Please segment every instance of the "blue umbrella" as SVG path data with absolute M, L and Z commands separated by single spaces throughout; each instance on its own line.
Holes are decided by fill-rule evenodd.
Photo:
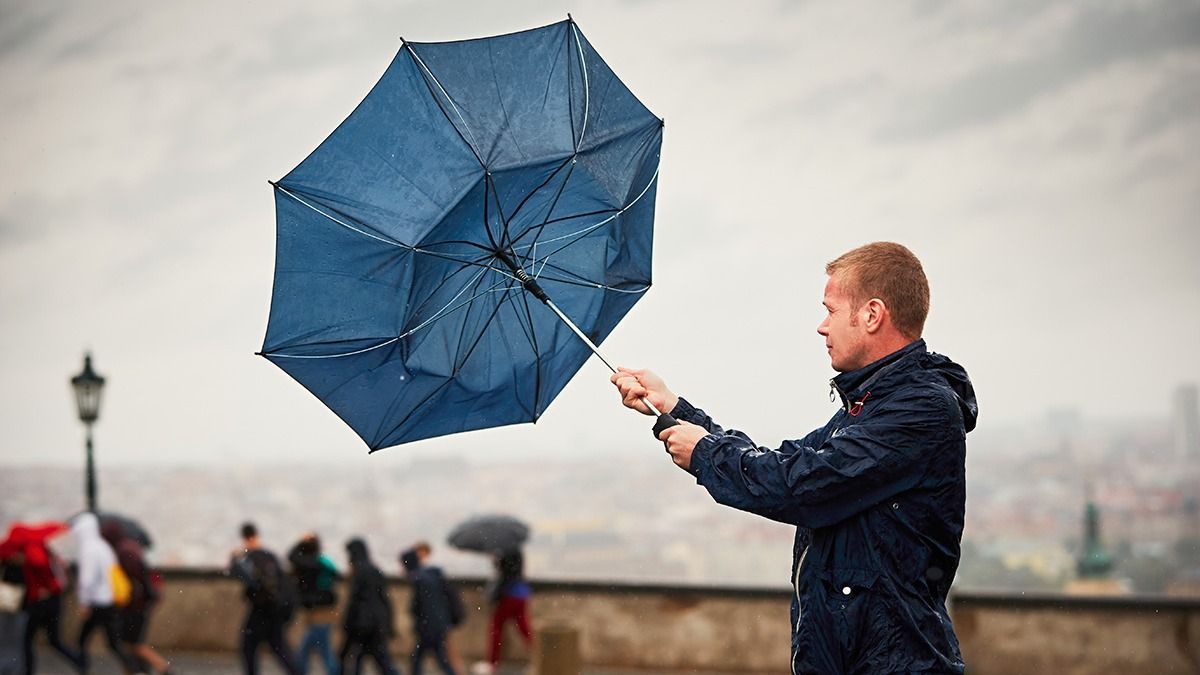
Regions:
M 344 122 L 309 157 L 274 185 L 277 227 L 276 267 L 269 322 L 261 354 L 302 384 L 357 432 L 372 450 L 445 434 L 537 420 L 576 371 L 650 286 L 653 220 L 662 124 L 620 81 L 569 19 L 549 26 L 496 37 L 441 43 L 405 42 L 377 84 Z

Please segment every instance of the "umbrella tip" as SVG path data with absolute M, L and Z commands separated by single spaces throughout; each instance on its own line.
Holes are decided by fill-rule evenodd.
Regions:
M 567 15 L 568 22 L 573 22 L 573 20 L 570 12 L 568 12 Z

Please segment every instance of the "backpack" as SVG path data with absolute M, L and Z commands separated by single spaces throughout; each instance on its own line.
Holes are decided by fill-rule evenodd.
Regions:
M 270 554 L 247 555 L 249 576 L 246 589 L 246 595 L 254 607 L 268 612 L 276 619 L 285 623 L 290 620 L 296 602 L 295 591 L 288 576 L 284 574 L 277 560 Z
M 451 626 L 457 626 L 461 625 L 465 618 L 465 607 L 461 596 L 456 587 L 449 582 L 446 578 L 439 573 L 439 578 L 441 582 L 447 602 L 449 617 Z
M 109 576 L 112 589 L 113 599 L 113 604 L 118 607 L 123 607 L 129 604 L 132 597 L 132 583 L 129 577 L 117 562 L 109 566 Z

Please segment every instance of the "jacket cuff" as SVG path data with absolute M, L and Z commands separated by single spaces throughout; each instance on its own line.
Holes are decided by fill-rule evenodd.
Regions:
M 698 409 L 685 399 L 679 396 L 676 406 L 670 411 L 670 415 L 676 419 L 685 421 L 702 426 L 705 415 L 702 410 Z
M 693 449 L 688 471 L 695 477 L 698 484 L 703 484 L 703 476 L 711 472 L 713 451 L 720 439 L 718 435 L 710 433 L 699 440 Z

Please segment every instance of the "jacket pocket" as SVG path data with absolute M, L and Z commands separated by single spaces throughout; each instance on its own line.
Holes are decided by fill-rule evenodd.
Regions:
M 838 647 L 843 661 L 842 672 L 863 672 L 864 665 L 877 663 L 879 655 L 885 654 L 891 635 L 889 615 L 878 571 L 858 568 L 834 568 L 823 573 L 822 578 L 827 610 L 832 619 L 830 629 L 834 633 L 830 637 Z

